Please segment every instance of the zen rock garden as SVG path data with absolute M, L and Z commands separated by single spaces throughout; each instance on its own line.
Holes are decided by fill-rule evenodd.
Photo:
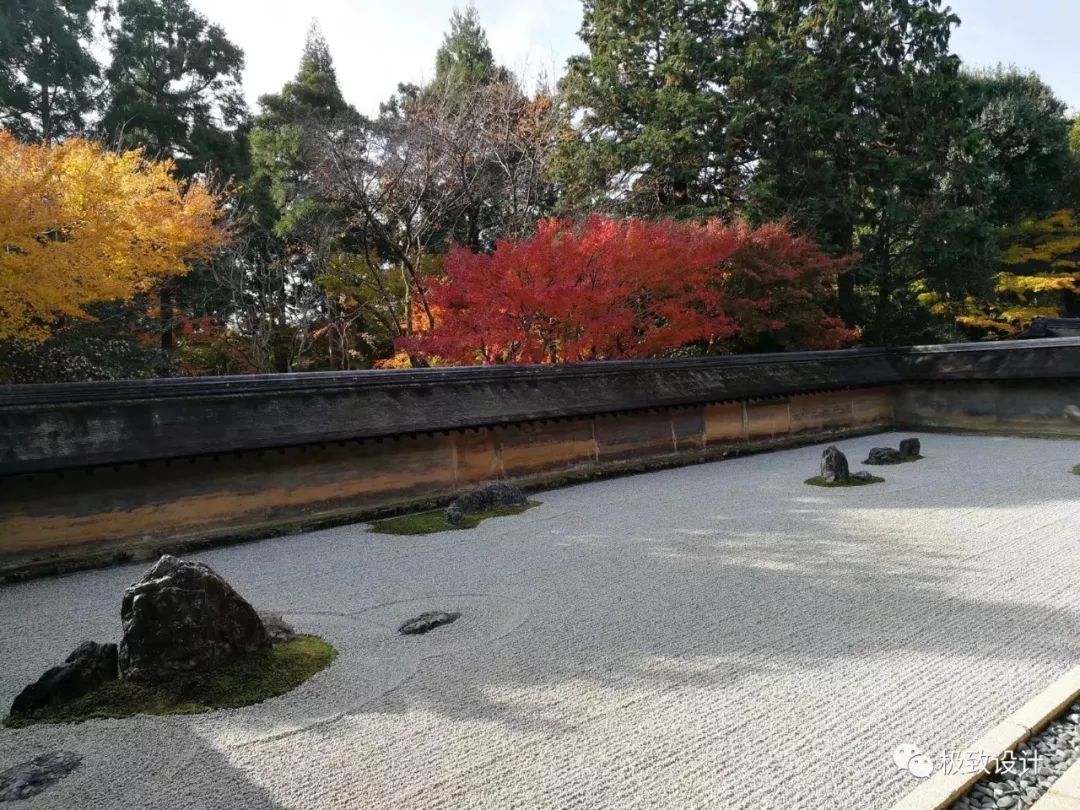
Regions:
M 122 637 L 119 643 L 82 642 L 61 664 L 51 668 L 16 695 L 5 723 L 15 726 L 50 720 L 78 720 L 96 716 L 122 716 L 139 712 L 156 713 L 196 712 L 226 706 L 247 705 L 288 691 L 331 662 L 335 650 L 314 636 L 300 636 L 278 616 L 262 616 L 221 577 L 206 565 L 165 555 L 136 583 L 125 589 L 121 606 Z
M 807 484 L 825 487 L 850 487 L 884 482 L 883 478 L 877 477 L 866 471 L 852 472 L 846 455 L 835 446 L 829 446 L 823 451 L 819 475 L 806 480 Z M 906 438 L 901 441 L 898 449 L 883 447 L 872 448 L 863 464 L 871 465 L 881 465 L 896 464 L 922 459 L 920 441 L 916 438 Z

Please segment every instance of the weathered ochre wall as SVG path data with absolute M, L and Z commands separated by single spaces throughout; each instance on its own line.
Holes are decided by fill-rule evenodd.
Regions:
M 128 556 L 139 557 L 220 538 L 256 536 L 444 501 L 454 493 L 486 479 L 504 477 L 532 486 L 671 464 L 690 463 L 743 450 L 768 449 L 820 437 L 883 429 L 894 423 L 895 387 L 882 387 L 574 418 L 371 440 L 330 443 L 277 450 L 251 451 L 5 477 L 0 495 L 0 575 L 15 575 Z
M 1029 380 L 912 382 L 898 388 L 896 403 L 896 418 L 899 425 L 945 430 L 1074 437 L 1080 436 L 1080 383 L 1075 380 L 1064 378 L 1057 380 Z

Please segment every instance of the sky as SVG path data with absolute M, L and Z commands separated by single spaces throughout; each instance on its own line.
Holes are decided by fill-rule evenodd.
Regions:
M 312 18 L 318 18 L 329 44 L 345 97 L 363 112 L 373 113 L 402 81 L 420 82 L 433 76 L 435 56 L 454 6 L 464 6 L 464 0 L 192 0 L 192 4 L 210 19 L 223 26 L 228 36 L 246 52 L 245 89 L 252 106 L 260 94 L 276 91 L 295 74 L 306 32 Z M 1080 30 L 1080 0 L 949 0 L 948 4 L 963 22 L 953 35 L 952 48 L 969 67 L 992 67 L 1000 63 L 1038 72 L 1070 108 L 1080 111 L 1080 60 L 1076 55 L 1076 32 Z M 525 76 L 530 88 L 539 76 L 559 77 L 568 56 L 586 50 L 577 35 L 581 19 L 581 0 L 474 0 L 497 61 Z

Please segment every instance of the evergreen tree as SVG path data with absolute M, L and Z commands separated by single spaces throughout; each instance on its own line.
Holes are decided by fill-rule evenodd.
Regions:
M 449 31 L 444 35 L 443 43 L 436 53 L 435 87 L 442 87 L 460 85 L 474 85 L 507 78 L 509 71 L 497 66 L 485 32 L 480 23 L 476 7 L 470 4 L 463 13 L 456 9 L 452 12 Z
M 242 294 L 259 300 L 241 303 L 241 310 L 261 312 L 262 318 L 254 320 L 272 371 L 289 371 L 293 365 L 293 325 L 289 313 L 303 308 L 302 302 L 318 298 L 316 280 L 335 244 L 331 234 L 340 231 L 338 210 L 314 192 L 309 176 L 316 161 L 315 142 L 359 121 L 358 113 L 343 98 L 327 43 L 316 22 L 310 27 L 295 79 L 285 84 L 279 93 L 263 95 L 259 100 L 260 109 L 250 136 L 251 176 L 244 186 L 243 200 L 247 216 L 245 239 L 250 255 L 229 257 L 244 264 L 232 271 L 232 277 L 246 276 Z
M 729 137 L 731 106 L 728 98 L 729 84 L 736 68 L 746 9 L 740 0 L 584 0 L 584 22 L 579 36 L 588 44 L 589 55 L 571 58 L 562 88 L 571 115 L 578 119 L 577 138 L 567 141 L 556 162 L 555 173 L 563 184 L 569 207 L 588 210 L 603 206 L 644 214 L 711 212 L 729 213 L 738 198 L 745 157 Z
M 863 323 L 870 341 L 916 340 L 919 294 L 960 295 L 985 282 L 991 235 L 986 217 L 986 174 L 973 170 L 973 144 L 958 75 L 959 60 L 948 51 L 950 32 L 959 20 L 936 0 L 763 0 L 758 4 L 737 88 L 741 105 L 736 131 L 758 160 L 748 193 L 749 209 L 757 220 L 788 217 L 833 253 L 861 252 L 862 259 L 841 282 L 839 308 L 848 323 Z
M 94 85 L 99 73 L 99 66 L 89 50 L 96 0 L 21 0 L 7 2 L 0 6 L 0 124 L 22 140 L 51 142 L 70 134 L 81 132 L 94 104 Z
M 232 175 L 242 175 L 245 170 L 244 124 L 246 109 L 241 90 L 242 51 L 225 37 L 224 31 L 193 10 L 187 0 L 119 0 L 109 34 L 112 61 L 105 73 L 111 95 L 101 123 L 105 134 L 125 147 L 143 147 L 153 156 L 174 158 L 182 172 L 189 175 L 210 168 Z
M 279 93 L 262 95 L 259 100 L 260 112 L 256 117 L 250 139 L 251 180 L 248 186 L 248 200 L 264 225 L 285 237 L 301 228 L 305 219 L 317 213 L 318 203 L 305 195 L 303 187 L 311 163 L 310 140 L 312 129 L 340 127 L 359 118 L 356 110 L 346 103 L 340 89 L 329 48 L 317 23 L 313 22 L 308 33 L 296 78 L 285 84 Z

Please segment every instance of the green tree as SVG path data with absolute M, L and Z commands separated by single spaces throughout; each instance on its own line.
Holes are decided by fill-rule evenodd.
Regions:
M 233 321 L 251 345 L 256 366 L 266 371 L 291 371 L 312 346 L 297 331 L 309 327 L 313 310 L 326 310 L 316 280 L 325 270 L 330 256 L 338 247 L 336 235 L 341 232 L 341 213 L 312 189 L 311 174 L 318 159 L 315 147 L 318 140 L 357 123 L 359 116 L 344 100 L 328 46 L 316 22 L 309 30 L 296 77 L 275 94 L 263 95 L 250 137 L 251 176 L 244 185 L 242 198 L 245 210 L 243 249 L 226 254 L 216 272 L 232 296 Z
M 246 151 L 243 126 L 247 113 L 241 90 L 242 51 L 227 39 L 223 30 L 192 9 L 187 0 L 120 0 L 108 29 L 112 60 L 105 74 L 110 95 L 101 123 L 104 133 L 126 147 L 143 147 L 153 156 L 173 158 L 182 172 L 188 176 L 210 168 L 232 175 L 244 175 Z
M 1077 167 L 1069 146 L 1071 121 L 1066 117 L 1066 106 L 1036 74 L 999 69 L 991 71 L 962 74 L 973 129 L 980 138 L 985 169 L 992 177 L 993 214 L 996 225 L 1007 226 L 1032 217 L 1038 218 L 1075 202 Z
M 470 4 L 464 12 L 455 9 L 452 13 L 449 30 L 436 54 L 434 83 L 436 87 L 480 84 L 497 80 L 505 80 L 508 76 L 506 69 L 496 65 L 486 34 L 480 23 L 476 7 Z
M 49 142 L 84 129 L 87 114 L 93 110 L 95 84 L 100 67 L 88 48 L 93 34 L 93 12 L 98 0 L 18 0 L 0 5 L 0 124 L 22 140 Z
M 986 217 L 987 193 L 985 172 L 971 170 L 977 145 L 965 117 L 958 59 L 949 52 L 950 31 L 959 20 L 937 0 L 761 0 L 755 13 L 740 75 L 734 85 L 741 107 L 734 130 L 758 159 L 748 193 L 748 207 L 756 220 L 789 218 L 833 253 L 860 251 L 861 261 L 841 280 L 838 307 L 847 322 L 863 324 L 866 338 L 874 343 L 920 339 L 920 295 L 958 296 L 988 281 L 986 245 L 992 241 Z
M 739 63 L 746 10 L 741 0 L 584 0 L 584 19 L 580 35 L 590 49 L 588 55 L 571 58 L 562 86 L 564 100 L 575 126 L 576 137 L 565 141 L 552 169 L 563 187 L 568 208 L 580 210 L 610 208 L 640 214 L 730 212 L 739 198 L 747 157 L 729 135 L 732 112 L 728 87 Z
M 328 46 L 317 24 L 313 22 L 308 34 L 296 77 L 275 94 L 266 94 L 259 98 L 260 109 L 250 135 L 250 156 L 252 175 L 248 185 L 248 199 L 263 224 L 282 237 L 298 233 L 320 210 L 320 202 L 304 192 L 304 187 L 312 164 L 311 145 L 312 131 L 337 128 L 358 120 L 356 110 L 344 101 Z
M 247 175 L 247 111 L 241 89 L 242 51 L 227 39 L 223 30 L 192 9 L 188 0 L 119 0 L 106 25 L 112 59 L 105 73 L 108 95 L 100 125 L 105 136 L 124 148 L 143 148 L 150 156 L 173 158 L 181 175 L 191 177 L 205 173 L 234 178 Z M 182 280 L 163 283 L 159 291 L 162 348 L 171 353 L 177 346 L 176 332 L 183 321 L 206 313 L 195 303 L 216 299 L 208 269 L 202 266 Z

